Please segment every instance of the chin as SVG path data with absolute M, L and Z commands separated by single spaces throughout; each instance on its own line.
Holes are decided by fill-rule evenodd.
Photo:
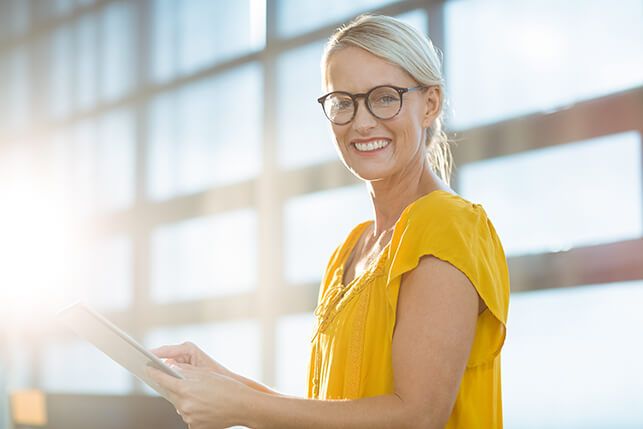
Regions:
M 379 181 L 385 179 L 391 175 L 391 171 L 389 169 L 385 169 L 369 168 L 370 169 L 362 168 L 356 168 L 348 167 L 349 171 L 355 176 L 360 179 L 364 181 Z

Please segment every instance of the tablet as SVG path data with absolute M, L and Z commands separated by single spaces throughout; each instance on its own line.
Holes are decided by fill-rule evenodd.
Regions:
M 146 367 L 150 366 L 160 370 L 169 375 L 182 379 L 182 375 L 167 365 L 157 357 L 147 350 L 135 340 L 103 316 L 85 304 L 78 302 L 60 311 L 57 315 L 57 319 L 79 336 L 89 342 L 163 396 L 164 394 L 153 380 L 146 375 L 145 371 Z

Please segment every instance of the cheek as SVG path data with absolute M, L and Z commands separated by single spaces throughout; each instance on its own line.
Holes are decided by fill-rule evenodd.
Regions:
M 405 150 L 413 150 L 422 143 L 423 129 L 420 122 L 415 118 L 407 117 L 401 117 L 399 118 L 394 118 L 394 122 L 390 122 L 390 129 L 396 137 L 397 139 L 402 141 Z
M 336 126 L 338 125 L 331 124 L 331 131 L 334 137 L 334 141 L 336 145 L 339 145 L 342 150 L 346 144 L 347 127 L 345 126 Z

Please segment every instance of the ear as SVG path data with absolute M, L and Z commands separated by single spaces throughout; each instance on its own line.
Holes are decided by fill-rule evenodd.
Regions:
M 434 85 L 436 86 L 431 86 L 426 89 L 424 94 L 425 110 L 423 119 L 422 124 L 424 128 L 429 128 L 433 123 L 440 113 L 441 108 L 442 104 L 442 92 L 440 86 Z

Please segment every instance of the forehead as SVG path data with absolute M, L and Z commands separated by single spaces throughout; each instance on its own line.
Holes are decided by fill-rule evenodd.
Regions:
M 325 72 L 325 82 L 322 82 L 328 92 L 332 91 L 365 92 L 371 88 L 379 85 L 412 86 L 414 82 L 410 75 L 398 66 L 391 63 L 360 48 L 354 47 L 346 47 L 332 53 L 328 59 Z

